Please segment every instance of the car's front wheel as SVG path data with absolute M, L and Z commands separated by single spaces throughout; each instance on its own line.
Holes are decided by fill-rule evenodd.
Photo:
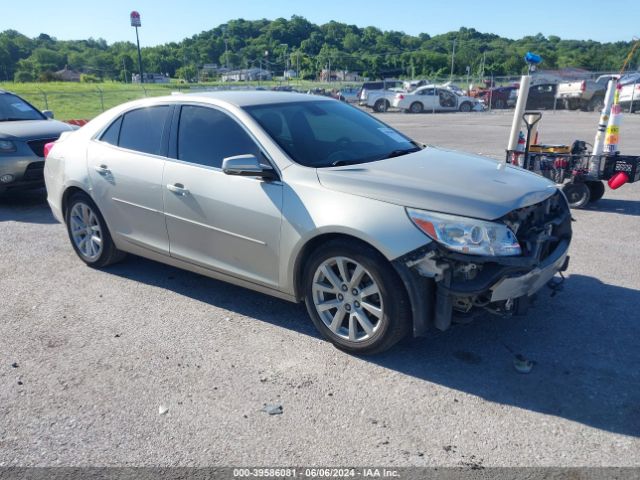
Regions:
M 378 353 L 391 347 L 406 335 L 410 322 L 410 310 L 407 295 L 396 272 L 385 258 L 369 246 L 338 240 L 326 244 L 314 252 L 308 260 L 304 276 L 305 301 L 307 309 L 315 325 L 323 336 L 339 348 L 351 353 L 364 354 Z
M 463 102 L 460 106 L 459 110 L 462 112 L 471 112 L 472 108 L 472 104 L 468 102 Z
M 117 249 L 112 239 L 105 222 L 97 207 L 90 197 L 84 193 L 78 192 L 71 197 L 67 203 L 65 218 L 67 229 L 71 243 L 76 253 L 87 265 L 98 268 L 104 267 L 121 260 L 126 255 Z

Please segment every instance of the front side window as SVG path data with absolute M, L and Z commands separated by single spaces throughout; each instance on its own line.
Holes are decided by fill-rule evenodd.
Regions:
M 244 108 L 294 161 L 302 165 L 318 168 L 375 161 L 417 151 L 419 147 L 403 134 L 356 108 L 337 101 L 324 101 L 320 100 L 249 106 Z
M 260 150 L 256 144 L 241 126 L 227 114 L 213 108 L 194 106 L 182 106 L 178 134 L 177 156 L 179 160 L 212 167 L 220 168 L 224 158 L 240 155 L 251 154 L 260 159 Z
M 155 155 L 160 155 L 162 150 L 162 137 L 169 110 L 169 105 L 156 106 L 138 109 L 126 113 L 123 117 L 120 131 L 118 144 L 120 147 Z

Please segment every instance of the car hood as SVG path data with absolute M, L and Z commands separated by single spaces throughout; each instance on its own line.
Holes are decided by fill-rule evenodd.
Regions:
M 329 189 L 410 207 L 488 220 L 498 219 L 512 210 L 540 202 L 554 194 L 557 188 L 552 182 L 538 175 L 510 165 L 502 166 L 499 161 L 484 157 L 432 147 L 428 147 L 416 153 L 360 165 L 317 169 L 318 179 L 323 186 Z
M 26 140 L 58 137 L 62 132 L 74 130 L 72 126 L 62 122 L 54 120 L 26 120 L 24 121 L 8 121 L 0 122 L 0 138 L 5 139 L 24 139 Z

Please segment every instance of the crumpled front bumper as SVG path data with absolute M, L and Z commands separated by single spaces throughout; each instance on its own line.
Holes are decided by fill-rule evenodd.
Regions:
M 407 290 L 413 308 L 414 336 L 423 335 L 431 325 L 443 331 L 450 326 L 454 316 L 468 315 L 477 310 L 482 309 L 493 313 L 510 315 L 526 313 L 532 296 L 547 284 L 554 288 L 556 284 L 552 280 L 556 273 L 566 271 L 569 261 L 568 251 L 572 235 L 572 218 L 567 202 L 560 191 L 540 203 L 514 210 L 497 221 L 502 221 L 514 231 L 522 248 L 522 255 L 506 257 L 471 255 L 455 252 L 433 241 L 397 259 L 393 263 Z
M 568 252 L 569 242 L 564 242 L 547 259 L 528 273 L 522 275 L 510 277 L 504 277 L 491 287 L 491 302 L 506 301 L 504 300 L 515 299 L 525 296 L 531 296 L 543 287 L 554 277 L 556 273 L 565 271 L 568 267 L 569 259 Z
M 569 240 L 562 240 L 547 258 L 540 262 L 533 258 L 511 257 L 484 257 L 459 254 L 444 251 L 433 244 L 409 254 L 393 262 L 394 267 L 400 276 L 407 290 L 412 306 L 414 336 L 422 336 L 432 325 L 441 330 L 447 329 L 452 321 L 453 307 L 459 299 L 482 298 L 487 306 L 499 304 L 507 307 L 504 313 L 525 314 L 529 304 L 529 298 L 550 282 L 557 273 L 565 271 L 569 263 Z M 468 265 L 483 265 L 482 270 L 472 279 L 452 278 L 450 262 L 460 264 L 464 262 Z

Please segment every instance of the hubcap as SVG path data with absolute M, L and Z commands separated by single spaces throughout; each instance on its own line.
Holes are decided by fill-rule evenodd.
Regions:
M 70 214 L 70 229 L 72 238 L 75 245 L 82 256 L 89 261 L 94 261 L 99 257 L 102 251 L 103 239 L 99 221 L 91 207 L 84 203 L 78 202 L 73 207 Z
M 314 276 L 312 290 L 314 305 L 318 314 L 326 326 L 335 334 L 341 338 L 353 342 L 359 342 L 369 339 L 379 328 L 381 324 L 384 310 L 379 286 L 368 271 L 357 262 L 346 257 L 333 257 L 324 261 L 317 269 Z

